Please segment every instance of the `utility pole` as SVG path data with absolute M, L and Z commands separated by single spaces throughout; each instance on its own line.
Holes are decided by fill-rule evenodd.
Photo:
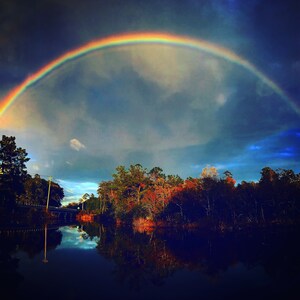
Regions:
M 48 212 L 49 201 L 50 195 L 50 190 L 52 177 L 50 175 L 49 180 L 48 192 L 47 201 L 46 208 L 46 212 Z

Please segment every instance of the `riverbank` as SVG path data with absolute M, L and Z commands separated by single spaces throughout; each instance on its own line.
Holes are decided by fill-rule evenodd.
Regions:
M 20 207 L 16 206 L 10 209 L 4 208 L 0 208 L 0 226 L 20 226 L 24 225 L 31 224 L 37 225 L 47 223 L 59 223 L 72 222 L 76 221 L 75 216 L 73 217 L 66 218 L 60 215 L 61 214 L 56 214 L 50 211 L 47 212 L 45 209 L 43 209 L 32 207 Z
M 271 228 L 300 228 L 300 222 L 288 221 L 277 221 L 256 223 L 252 222 L 247 222 L 235 224 L 217 223 L 206 219 L 200 222 L 189 222 L 185 223 L 175 222 L 169 222 L 162 220 L 154 220 L 143 218 L 138 218 L 131 221 L 125 221 L 118 219 L 107 219 L 100 215 L 89 213 L 79 213 L 76 218 L 77 222 L 88 223 L 93 223 L 93 222 L 105 224 L 111 226 L 121 227 L 126 228 L 132 228 L 134 232 L 145 233 L 149 233 L 160 230 L 180 230 L 210 232 L 216 232 L 223 233 L 230 232 Z

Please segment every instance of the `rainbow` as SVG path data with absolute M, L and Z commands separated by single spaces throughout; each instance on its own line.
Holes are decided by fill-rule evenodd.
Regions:
M 120 46 L 124 46 L 140 44 L 162 44 L 189 48 L 198 51 L 206 52 L 217 57 L 219 57 L 243 67 L 252 73 L 269 87 L 277 94 L 294 110 L 300 115 L 300 109 L 279 86 L 265 75 L 249 62 L 226 48 L 208 42 L 203 40 L 190 38 L 188 37 L 164 33 L 146 32 L 148 33 L 133 33 L 116 35 L 92 41 L 75 49 L 69 51 L 50 62 L 33 74 L 29 76 L 20 84 L 12 89 L 0 102 L 0 116 L 2 116 L 5 112 L 13 103 L 16 99 L 30 87 L 53 71 L 69 61 L 76 59 L 93 51 Z

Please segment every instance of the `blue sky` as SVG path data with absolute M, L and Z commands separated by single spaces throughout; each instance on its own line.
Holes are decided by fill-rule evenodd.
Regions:
M 10 107 L 0 120 L 0 134 L 16 135 L 18 145 L 27 149 L 31 159 L 27 166 L 31 175 L 37 173 L 56 178 L 65 189 L 66 202 L 78 199 L 86 192 L 95 194 L 99 182 L 110 178 L 116 166 L 140 163 L 149 170 L 155 166 L 160 166 L 168 174 L 178 174 L 184 178 L 191 176 L 197 177 L 207 164 L 217 166 L 221 175 L 228 168 L 237 180 L 258 180 L 262 167 L 285 168 L 299 172 L 300 140 L 299 115 L 288 106 L 282 99 L 245 69 L 216 57 L 187 49 L 158 45 L 137 45 L 128 47 L 95 52 L 65 65 L 30 88 Z M 33 1 L 1 0 L 0 5 L 0 98 L 30 75 L 56 57 L 93 39 L 129 32 L 154 31 L 172 33 L 205 40 L 227 48 L 246 59 L 279 85 L 299 107 L 300 56 L 299 19 L 299 5 L 294 1 L 194 1 L 67 1 L 49 0 Z

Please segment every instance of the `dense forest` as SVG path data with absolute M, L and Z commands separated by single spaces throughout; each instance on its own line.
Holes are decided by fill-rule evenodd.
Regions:
M 27 173 L 27 169 L 26 164 L 29 160 L 26 150 L 16 145 L 15 137 L 10 136 L 10 137 L 3 135 L 0 141 L 0 209 L 6 211 L 14 208 L 17 204 L 30 205 L 46 205 L 47 197 L 49 186 L 49 182 L 37 174 L 33 177 Z M 49 205 L 59 207 L 61 206 L 61 201 L 64 197 L 64 192 L 62 187 L 60 187 L 58 183 L 52 181 L 50 185 Z
M 206 227 L 221 229 L 245 226 L 256 226 L 270 224 L 294 224 L 299 221 L 300 213 L 300 174 L 296 174 L 291 170 L 282 169 L 274 170 L 269 167 L 264 167 L 261 171 L 261 176 L 259 182 L 249 182 L 243 181 L 237 185 L 231 173 L 227 171 L 220 177 L 215 167 L 205 167 L 198 178 L 188 178 L 184 180 L 177 175 L 165 175 L 160 167 L 153 168 L 149 172 L 139 164 L 130 166 L 127 170 L 124 166 L 117 167 L 112 180 L 99 182 L 98 196 L 85 194 L 81 200 L 84 204 L 84 211 L 102 216 L 103 219 L 113 220 L 118 223 L 131 224 L 135 226 L 155 227 L 163 226 Z

